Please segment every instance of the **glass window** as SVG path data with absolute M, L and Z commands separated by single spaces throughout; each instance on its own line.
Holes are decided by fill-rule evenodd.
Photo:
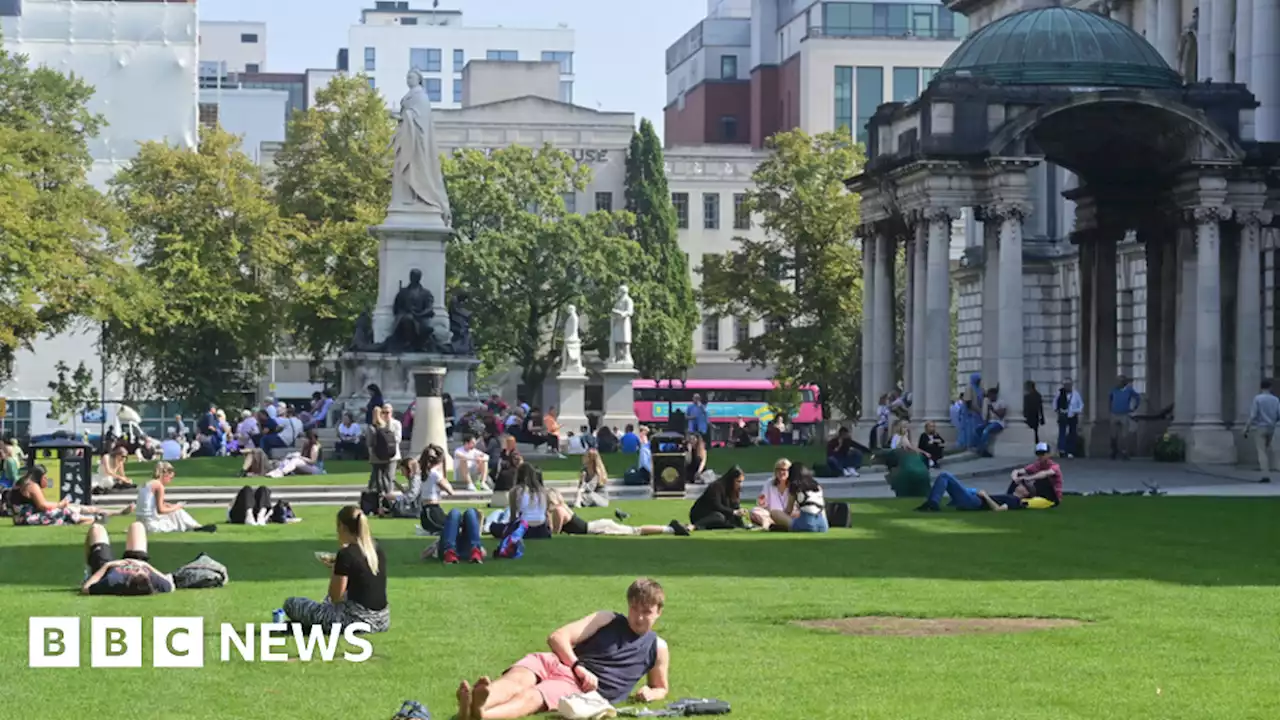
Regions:
M 198 103 L 198 121 L 202 126 L 211 128 L 217 125 L 219 116 L 219 107 L 217 103 Z
M 566 193 L 562 195 L 566 209 L 566 212 L 571 213 L 577 213 L 576 202 L 576 193 Z
M 703 193 L 703 202 L 704 229 L 719 229 L 720 224 L 719 220 L 720 212 L 720 195 L 717 193 Z
M 463 49 L 453 49 L 453 71 L 460 74 L 463 70 L 465 65 L 465 54 Z
M 442 68 L 442 50 L 434 48 L 411 48 L 410 53 L 410 67 L 425 72 L 441 72 Z
M 368 84 L 371 89 L 376 89 L 376 83 L 375 78 L 370 76 L 371 77 L 367 77 Z
M 824 9 L 825 16 L 824 21 L 824 25 L 829 32 L 834 32 L 840 30 L 848 30 L 852 25 L 851 13 L 852 3 L 844 3 L 834 2 L 832 3 L 826 3 Z
M 835 70 L 835 88 L 834 93 L 835 115 L 834 125 L 835 129 L 847 128 L 849 132 L 853 130 L 853 67 L 837 66 Z
M 366 47 L 364 50 L 364 67 L 365 71 L 376 71 L 376 48 L 372 47 Z
M 400 25 L 418 25 L 418 18 L 414 17 L 400 17 Z
M 512 50 L 489 50 L 486 54 L 486 59 L 492 61 L 515 62 L 519 61 L 518 51 Z
M 877 36 L 884 36 L 889 34 L 889 16 L 890 10 L 889 6 L 882 4 L 875 4 L 871 6 L 872 14 L 872 21 L 871 25 L 872 33 Z
M 689 199 L 687 193 L 672 193 L 672 202 L 676 213 L 678 229 L 689 229 Z
M 747 195 L 743 193 L 735 193 L 733 197 L 734 213 L 734 229 L 741 230 L 747 230 L 751 228 L 751 218 L 747 206 Z
M 204 79 L 215 79 L 222 77 L 222 63 L 215 61 L 200 61 L 198 67 L 199 78 Z
M 738 347 L 745 345 L 750 338 L 750 318 L 736 317 L 734 325 L 735 341 L 735 346 Z
M 608 212 L 613 210 L 613 193 L 608 191 L 595 193 L 595 210 L 602 211 Z
M 569 51 L 543 51 L 541 55 L 542 62 L 557 62 L 561 64 L 561 74 L 573 74 L 573 53 Z
M 453 79 L 453 103 L 462 103 L 463 99 L 463 81 L 459 79 Z
M 255 33 L 243 33 L 241 36 L 241 42 L 247 44 L 257 44 L 259 41 L 259 36 Z
M 573 81 L 560 81 L 560 99 L 562 103 L 573 104 Z
M 258 73 L 260 70 L 260 65 L 255 63 L 247 63 L 245 67 L 245 73 Z
M 939 5 L 919 3 L 914 4 L 883 2 L 829 2 L 824 4 L 823 33 L 834 36 L 886 36 L 899 37 L 909 35 L 949 39 L 962 37 L 967 34 L 969 26 L 967 18 Z
M 920 75 L 918 67 L 893 67 L 893 101 L 898 102 L 909 102 L 917 98 L 919 94 Z
M 882 67 L 856 67 L 856 101 L 857 111 L 855 135 L 858 141 L 865 144 L 867 139 L 867 133 L 866 126 L 878 106 L 884 102 L 884 72 Z
M 893 36 L 899 36 L 906 35 L 909 29 L 908 22 L 908 6 L 904 5 L 889 5 L 887 14 L 888 24 L 888 33 Z M 919 6 L 910 6 L 913 11 L 920 12 Z
M 721 79 L 730 80 L 737 79 L 738 75 L 738 59 L 736 55 L 725 55 L 721 57 Z
M 721 140 L 732 142 L 737 140 L 738 124 L 737 118 L 733 116 L 725 116 L 720 119 Z
M 921 68 L 921 87 L 926 89 L 929 84 L 936 73 L 938 72 L 939 68 Z
M 425 89 L 430 101 L 435 102 L 442 102 L 442 82 L 440 78 L 427 78 L 425 81 Z
M 26 439 L 30 434 L 31 402 L 24 400 L 8 401 L 5 415 L 0 426 L 0 434 L 7 438 L 11 437 Z
M 707 351 L 715 352 L 720 350 L 720 319 L 716 316 L 709 316 L 704 319 L 703 328 L 703 348 Z

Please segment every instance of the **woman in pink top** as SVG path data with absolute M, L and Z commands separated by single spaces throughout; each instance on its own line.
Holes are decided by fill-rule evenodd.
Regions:
M 749 516 L 753 524 L 766 530 L 787 531 L 794 515 L 786 512 L 788 496 L 788 484 L 791 462 L 783 457 L 775 463 L 772 479 L 766 483 L 757 499 L 757 506 L 751 509 Z

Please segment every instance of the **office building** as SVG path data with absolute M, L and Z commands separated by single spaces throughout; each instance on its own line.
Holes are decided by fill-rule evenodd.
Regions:
M 260 73 L 267 71 L 267 28 L 265 23 L 240 21 L 204 21 L 199 24 L 200 77 L 221 77 L 229 73 Z

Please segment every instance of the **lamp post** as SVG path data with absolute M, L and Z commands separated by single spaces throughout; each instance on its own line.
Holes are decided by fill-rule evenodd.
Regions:
M 668 431 L 683 433 L 684 429 L 675 426 L 675 422 L 673 392 L 669 392 L 668 397 Z M 687 368 L 683 368 L 678 378 L 671 377 L 667 378 L 668 387 L 669 391 L 673 391 L 675 386 L 674 384 L 678 379 L 682 390 L 685 388 L 687 383 Z

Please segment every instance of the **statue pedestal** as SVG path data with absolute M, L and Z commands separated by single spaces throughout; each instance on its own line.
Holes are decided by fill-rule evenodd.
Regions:
M 559 411 L 558 420 L 563 430 L 578 433 L 580 428 L 584 426 L 589 426 L 589 421 L 585 414 L 585 389 L 588 379 L 586 373 L 568 372 L 563 372 L 557 376 L 559 403 Z
M 443 372 L 442 392 L 451 395 L 459 416 L 481 404 L 474 391 L 474 374 L 481 361 L 476 357 L 418 353 L 397 354 L 355 352 L 342 354 L 338 359 L 342 379 L 340 400 L 348 411 L 352 411 L 360 422 L 364 422 L 363 408 L 370 397 L 366 389 L 369 384 L 377 384 L 383 392 L 384 400 L 392 404 L 397 412 L 402 412 L 418 398 L 415 377 L 416 372 Z
M 373 333 L 375 342 L 384 342 L 392 331 L 394 300 L 401 287 L 407 284 L 410 270 L 417 269 L 423 273 L 422 284 L 432 294 L 434 315 L 431 324 L 439 341 L 447 344 L 451 338 L 448 314 L 445 304 L 446 272 L 446 244 L 453 233 L 439 213 L 412 212 L 398 211 L 393 209 L 383 224 L 372 229 L 379 239 L 378 272 L 378 298 L 372 315 Z
M 437 445 L 444 450 L 446 471 L 451 471 L 453 463 L 446 432 L 446 423 L 443 411 L 442 394 L 448 371 L 443 367 L 427 367 L 413 370 L 412 374 L 416 399 L 416 413 L 410 445 L 410 457 L 417 458 L 429 444 Z
M 604 413 L 600 423 L 612 427 L 617 426 L 621 431 L 629 424 L 637 424 L 634 406 L 634 391 L 631 383 L 640 375 L 633 366 L 610 363 L 605 366 L 601 373 L 603 377 L 603 407 Z

